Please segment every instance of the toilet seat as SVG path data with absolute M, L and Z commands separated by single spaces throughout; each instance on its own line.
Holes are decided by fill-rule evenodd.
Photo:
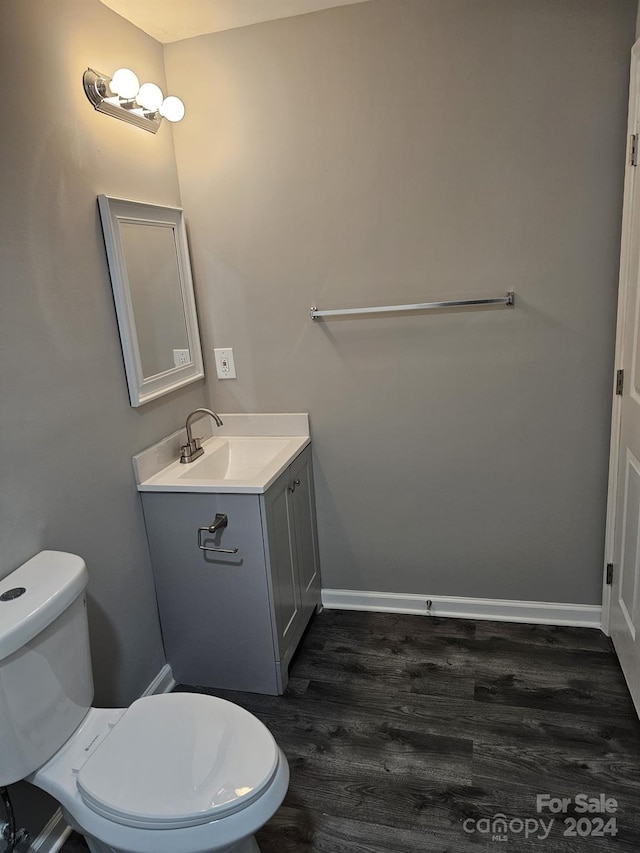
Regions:
M 178 829 L 207 823 L 241 810 L 259 798 L 272 781 L 278 767 L 279 753 L 276 743 L 267 728 L 247 711 L 225 700 L 197 694 L 168 694 L 146 697 L 133 703 L 79 769 L 76 781 L 81 798 L 94 813 L 122 825 L 144 829 Z

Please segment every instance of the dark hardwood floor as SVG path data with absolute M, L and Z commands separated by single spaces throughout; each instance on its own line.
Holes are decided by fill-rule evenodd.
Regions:
M 229 699 L 251 711 L 268 726 L 290 761 L 291 784 L 283 806 L 257 837 L 263 853 L 464 853 L 481 849 L 565 853 L 600 851 L 640 852 L 640 726 L 609 639 L 595 630 L 324 610 L 314 619 L 293 663 L 289 688 L 283 697 L 202 690 Z M 617 810 L 581 811 L 580 796 L 615 798 Z M 563 812 L 535 811 L 538 794 L 570 799 Z M 62 853 L 81 853 L 83 843 L 73 835 Z M 497 823 L 495 835 L 489 831 L 495 815 L 505 816 L 507 826 Z M 179 690 L 196 692 L 199 688 L 180 686 Z

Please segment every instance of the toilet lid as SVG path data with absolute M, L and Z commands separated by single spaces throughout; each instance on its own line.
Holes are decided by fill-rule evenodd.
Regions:
M 278 748 L 268 729 L 247 711 L 225 700 L 198 694 L 178 693 L 146 697 L 135 702 L 126 710 L 111 732 L 90 756 L 78 773 L 77 786 L 84 801 L 95 812 L 115 822 L 134 827 L 155 829 L 187 827 L 204 823 L 240 810 L 256 799 L 273 778 L 278 764 Z

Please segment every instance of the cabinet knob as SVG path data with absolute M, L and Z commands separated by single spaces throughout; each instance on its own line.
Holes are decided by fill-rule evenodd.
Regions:
M 289 487 L 289 490 L 292 494 L 296 489 L 301 483 L 300 479 L 294 479 L 292 483 Z

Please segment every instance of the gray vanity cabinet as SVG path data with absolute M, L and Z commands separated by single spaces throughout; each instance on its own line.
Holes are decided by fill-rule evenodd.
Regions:
M 176 681 L 186 684 L 263 693 L 281 693 L 287 685 L 289 663 L 312 613 L 320 601 L 320 589 L 311 450 L 308 445 L 264 494 L 234 494 L 179 492 L 141 492 L 166 653 Z M 200 549 L 197 528 L 210 526 L 217 512 L 227 514 L 228 526 L 211 537 L 205 533 L 201 543 L 204 547 L 239 548 L 236 555 Z

